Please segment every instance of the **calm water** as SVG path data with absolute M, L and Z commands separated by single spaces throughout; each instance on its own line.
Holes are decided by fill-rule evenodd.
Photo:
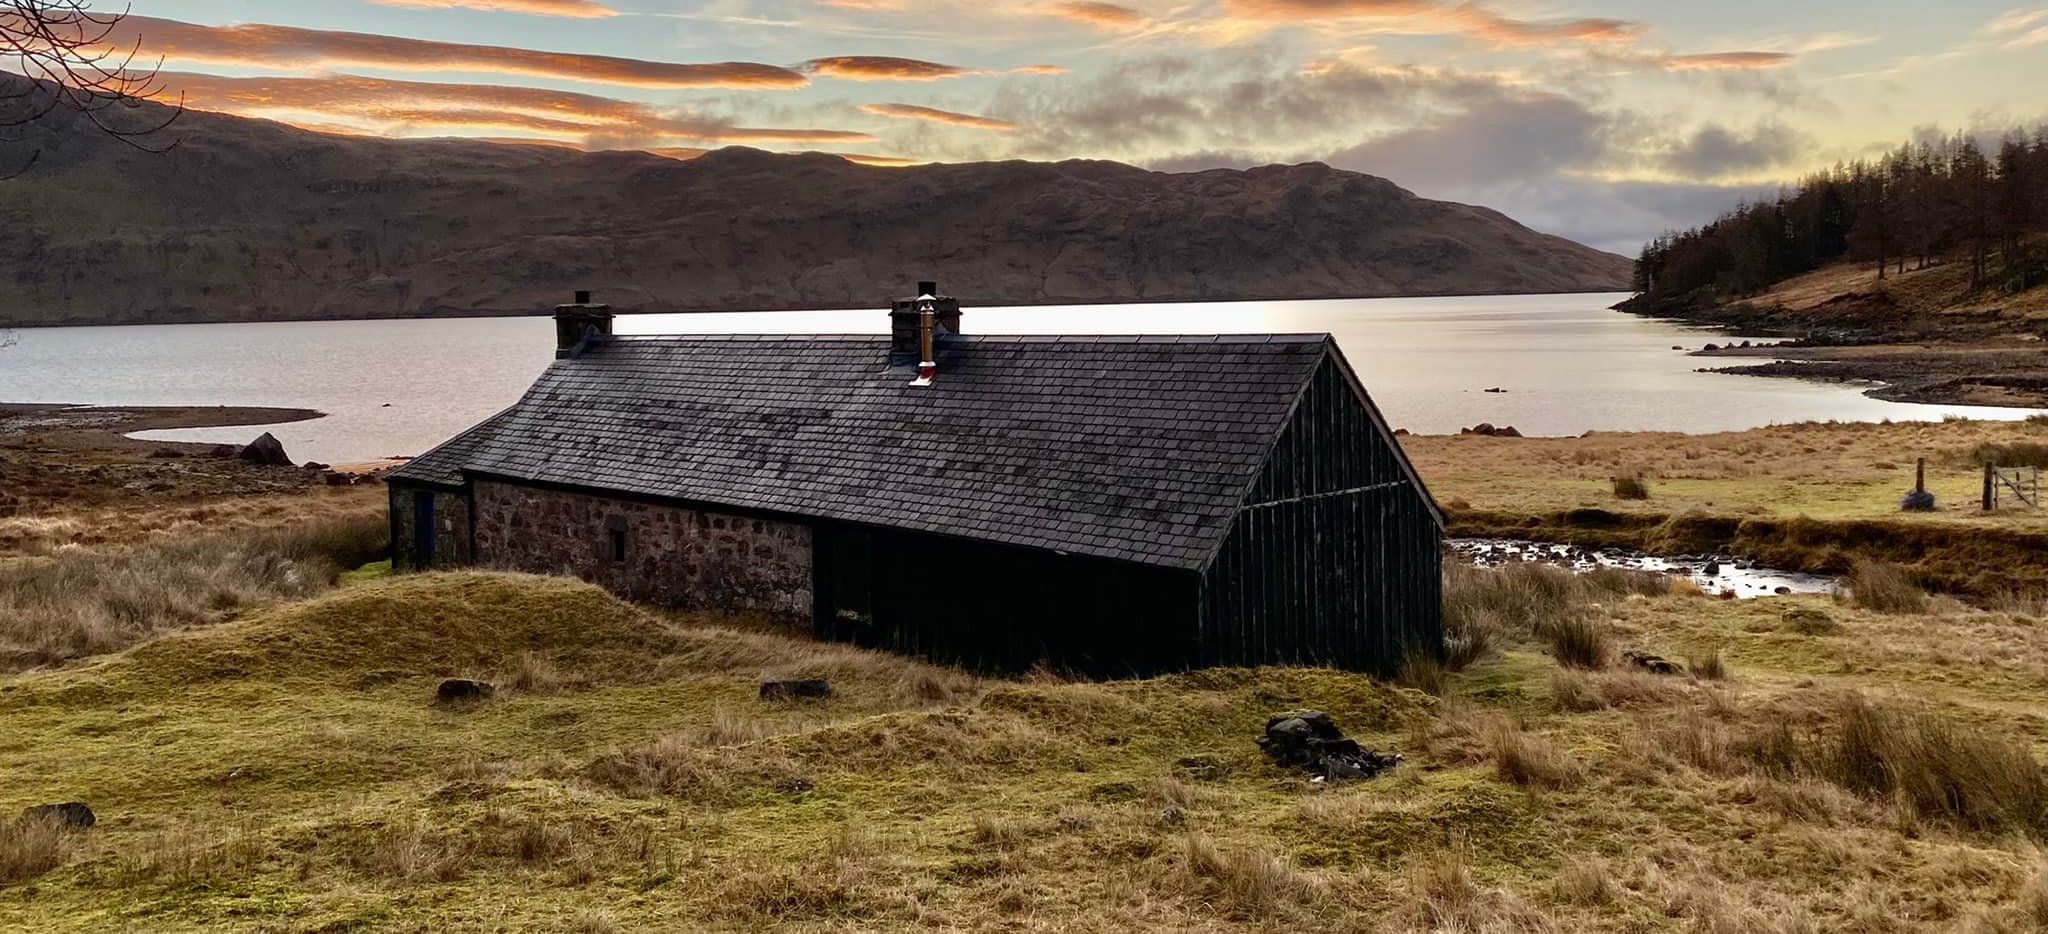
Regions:
M 1865 398 L 1856 388 L 1692 372 L 1705 362 L 1670 349 L 1679 343 L 1691 349 L 1724 336 L 1609 311 L 1619 294 L 967 309 L 964 324 L 970 333 L 1159 333 L 1332 332 L 1392 423 L 1419 432 L 1450 432 L 1482 421 L 1515 426 L 1527 434 L 1573 434 L 1596 429 L 1728 430 L 1803 420 L 1937 419 L 1951 411 L 1979 418 L 2015 418 L 2022 410 L 1895 404 Z M 295 458 L 342 463 L 421 451 L 512 403 L 552 358 L 552 322 L 538 318 L 460 319 L 29 329 L 17 331 L 18 344 L 0 350 L 0 401 L 96 404 L 222 404 L 308 407 L 331 413 L 328 418 L 270 428 Z M 888 325 L 882 309 L 849 311 L 628 316 L 618 320 L 620 333 L 884 333 Z M 150 433 L 151 438 L 245 443 L 265 428 L 245 427 Z

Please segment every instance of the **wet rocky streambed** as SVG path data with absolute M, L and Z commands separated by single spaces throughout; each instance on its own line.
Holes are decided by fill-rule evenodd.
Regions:
M 1763 567 L 1751 561 L 1727 555 L 1692 555 L 1670 556 L 1650 555 L 1623 549 L 1597 549 L 1578 546 L 1505 539 L 1451 539 L 1446 546 L 1454 556 L 1484 568 L 1522 561 L 1543 562 L 1582 571 L 1604 567 L 1663 572 L 1688 578 L 1710 594 L 1731 593 L 1740 599 L 1789 594 L 1830 593 L 1838 582 L 1832 577 Z

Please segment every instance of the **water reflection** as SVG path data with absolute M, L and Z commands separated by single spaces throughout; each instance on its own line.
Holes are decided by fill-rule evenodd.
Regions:
M 1526 434 L 1575 434 L 1592 429 L 1712 431 L 1804 420 L 1937 419 L 1952 411 L 1980 418 L 2020 418 L 2024 410 L 1908 405 L 1871 400 L 1854 388 L 1694 372 L 1704 362 L 1670 349 L 1726 339 L 1715 334 L 1607 311 L 1617 294 L 966 309 L 969 333 L 1173 333 L 1332 332 L 1391 422 L 1421 432 L 1447 432 L 1482 421 L 1515 426 Z M 329 411 L 331 418 L 272 428 L 295 458 L 339 462 L 419 452 L 513 402 L 552 357 L 552 328 L 546 318 L 454 319 L 39 329 L 19 330 L 19 345 L 0 350 L 0 401 L 100 404 L 217 404 L 300 406 Z M 618 322 L 620 333 L 882 333 L 888 325 L 880 309 L 837 311 L 630 316 Z M 262 430 L 248 427 L 149 433 L 151 438 L 240 443 Z

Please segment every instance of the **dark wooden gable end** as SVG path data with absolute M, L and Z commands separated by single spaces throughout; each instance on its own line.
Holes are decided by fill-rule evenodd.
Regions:
M 1333 344 L 1311 378 L 1244 501 L 1225 540 L 1201 575 L 1198 652 L 1204 664 L 1296 664 L 1393 673 L 1411 650 L 1434 654 L 1441 647 L 1441 515 L 1392 433 Z

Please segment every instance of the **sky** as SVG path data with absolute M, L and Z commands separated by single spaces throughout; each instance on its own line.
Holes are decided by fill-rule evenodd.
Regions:
M 1693 225 L 1810 170 L 1879 152 L 1919 133 L 1965 131 L 1990 136 L 2048 119 L 2048 7 L 2012 6 L 2012 0 L 1717 0 L 1710 2 L 1575 0 L 322 0 L 134 0 L 120 36 L 162 62 L 164 88 L 194 108 L 276 119 L 320 130 L 407 137 L 472 135 L 687 154 L 724 145 L 837 152 L 879 165 L 932 161 L 1110 159 L 1170 171 L 1314 161 L 1386 177 L 1421 195 L 1492 206 L 1535 228 L 1631 255 L 1656 232 Z

